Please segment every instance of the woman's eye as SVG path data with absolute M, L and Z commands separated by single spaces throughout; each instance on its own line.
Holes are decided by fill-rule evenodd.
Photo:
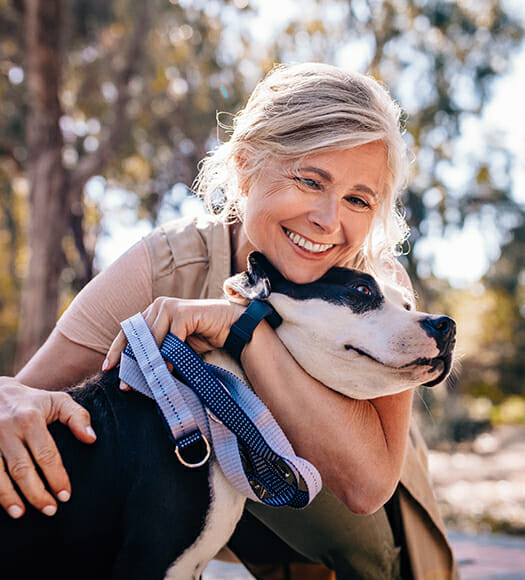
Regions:
M 365 200 L 359 197 L 352 196 L 347 198 L 346 198 L 349 203 L 358 207 L 362 208 L 366 208 L 370 207 L 370 204 Z
M 315 179 L 302 177 L 294 177 L 294 180 L 307 187 L 313 189 L 320 190 L 321 186 L 320 182 L 316 181 Z

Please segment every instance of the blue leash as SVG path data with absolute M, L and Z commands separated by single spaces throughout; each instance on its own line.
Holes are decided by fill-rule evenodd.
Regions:
M 172 333 L 168 334 L 159 351 L 142 315 L 138 314 L 121 324 L 129 343 L 121 358 L 120 378 L 134 388 L 156 400 L 175 441 L 175 452 L 180 461 L 188 467 L 197 467 L 205 464 L 210 455 L 210 440 L 214 452 L 227 478 L 243 495 L 271 506 L 306 507 L 321 488 L 321 479 L 317 470 L 307 461 L 296 456 L 286 437 L 260 399 L 237 377 L 225 370 L 202 361 L 193 350 Z M 169 372 L 163 359 L 173 364 L 175 377 Z

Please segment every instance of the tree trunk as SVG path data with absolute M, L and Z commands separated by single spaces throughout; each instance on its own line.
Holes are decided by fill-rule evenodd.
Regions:
M 59 126 L 61 111 L 59 100 L 61 65 L 60 37 L 62 9 L 61 0 L 25 0 L 25 12 L 26 62 L 29 110 L 26 130 L 29 156 L 28 161 L 28 172 L 30 184 L 30 219 L 28 241 L 30 255 L 28 271 L 22 287 L 21 309 L 15 369 L 19 369 L 32 355 L 48 336 L 56 321 L 59 291 L 59 282 L 64 263 L 62 240 L 68 227 L 67 218 L 67 175 L 62 163 L 63 140 Z
M 85 184 L 90 177 L 100 171 L 127 134 L 126 107 L 129 101 L 129 84 L 138 67 L 148 34 L 150 1 L 143 0 L 137 6 L 134 30 L 131 36 L 124 65 L 116 79 L 118 96 L 114 111 L 114 120 L 108 131 L 107 137 L 96 152 L 83 155 L 74 171 L 69 174 L 62 164 L 63 140 L 59 123 L 62 112 L 59 100 L 62 63 L 61 37 L 63 20 L 64 0 L 24 0 L 24 28 L 26 40 L 26 61 L 29 107 L 26 135 L 28 147 L 28 172 L 30 184 L 30 218 L 28 244 L 30 254 L 28 270 L 23 283 L 15 365 L 15 373 L 31 357 L 46 339 L 55 325 L 60 291 L 60 277 L 66 262 L 61 242 L 71 229 L 85 270 L 86 281 L 91 277 L 93 256 L 89 255 L 84 245 L 82 226 L 82 193 Z M 71 212 L 72 206 L 79 211 Z

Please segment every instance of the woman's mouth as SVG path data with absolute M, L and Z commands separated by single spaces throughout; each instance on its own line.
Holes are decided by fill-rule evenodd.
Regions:
M 321 244 L 312 242 L 308 240 L 300 235 L 285 228 L 282 228 L 290 240 L 296 245 L 300 248 L 306 251 L 314 254 L 318 254 L 326 251 L 332 248 L 336 244 Z

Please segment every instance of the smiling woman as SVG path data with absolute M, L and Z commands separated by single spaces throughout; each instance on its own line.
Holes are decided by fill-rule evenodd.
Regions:
M 289 67 L 277 67 L 253 92 L 245 108 L 235 117 L 231 138 L 203 161 L 195 189 L 209 204 L 218 190 L 223 192 L 225 200 L 219 215 L 235 219 L 245 213 L 247 191 L 267 189 L 268 196 L 286 190 L 286 182 L 291 179 L 299 183 L 305 192 L 332 194 L 320 196 L 321 220 L 327 219 L 333 222 L 339 212 L 333 203 L 333 199 L 346 200 L 341 208 L 372 210 L 369 229 L 351 257 L 354 265 L 367 270 L 391 259 L 408 234 L 406 223 L 397 211 L 398 198 L 406 184 L 408 165 L 406 147 L 399 130 L 400 109 L 383 88 L 370 77 L 319 64 L 308 64 Z M 312 243 L 321 242 L 308 236 L 306 232 L 295 232 Z
M 18 491 L 47 516 L 57 511 L 57 499 L 68 500 L 72 488 L 45 424 L 58 419 L 67 423 L 84 442 L 94 441 L 87 413 L 62 393 L 46 393 L 30 387 L 62 389 L 99 369 L 109 370 L 117 364 L 125 342 L 118 323 L 140 310 L 159 344 L 169 330 L 200 353 L 222 347 L 244 308 L 221 298 L 224 279 L 245 270 L 247 256 L 254 250 L 261 251 L 289 285 L 320 280 L 332 266 L 350 266 L 366 272 L 352 291 L 375 298 L 369 273 L 397 288 L 402 304 L 414 303 L 409 281 L 395 255 L 408 230 L 396 207 L 407 176 L 407 156 L 399 125 L 400 108 L 373 78 L 326 65 L 310 63 L 276 68 L 256 88 L 246 106 L 235 119 L 230 140 L 203 161 L 195 189 L 208 202 L 211 216 L 173 221 L 159 227 L 96 278 L 75 299 L 44 346 L 15 379 L 5 379 L 0 394 L 0 448 L 7 470 L 0 462 L 0 502 L 14 518 L 22 515 L 25 508 Z M 310 507 L 302 511 L 276 510 L 250 502 L 230 545 L 258 578 L 295 578 L 290 560 L 322 563 L 342 578 L 453 578 L 455 565 L 425 468 L 424 450 L 414 425 L 409 436 L 413 387 L 363 400 L 339 394 L 308 374 L 286 348 L 270 325 L 262 319 L 240 353 L 241 364 L 256 393 L 266 403 L 300 455 L 317 465 L 326 486 Z M 367 339 L 380 345 L 388 341 L 386 329 L 379 323 L 369 327 Z M 314 357 L 318 332 L 304 337 L 306 356 Z M 359 356 L 343 345 L 347 344 L 365 352 L 364 346 L 340 333 L 342 352 Z M 262 540 L 269 541 L 280 556 L 270 563 L 267 551 L 261 551 Z M 32 458 L 38 462 L 53 494 L 42 485 Z M 339 321 L 332 317 L 325 320 L 329 333 L 338 332 Z M 373 382 L 365 374 L 358 381 Z

